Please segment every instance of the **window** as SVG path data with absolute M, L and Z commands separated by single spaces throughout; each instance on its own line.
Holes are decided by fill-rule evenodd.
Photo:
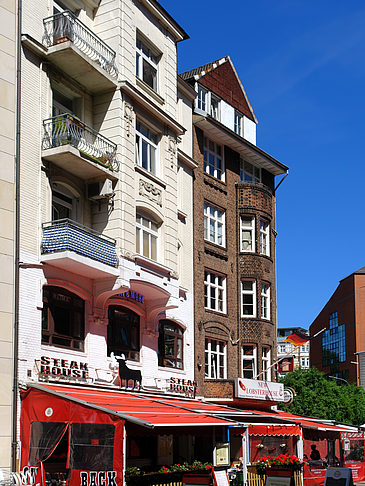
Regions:
M 208 91 L 200 85 L 198 85 L 198 89 L 197 104 L 198 109 L 202 110 L 202 111 L 206 112 L 207 105 L 207 101 Z
M 212 94 L 211 94 L 210 113 L 211 116 L 217 120 L 220 120 L 220 109 L 219 111 L 220 105 L 220 99 L 214 95 Z
M 114 444 L 115 426 L 111 424 L 77 423 L 72 423 L 70 434 L 70 469 L 100 471 L 113 471 L 113 456 Z
M 242 317 L 256 317 L 256 282 L 252 281 L 241 281 L 241 313 Z
M 46 344 L 83 351 L 84 347 L 84 301 L 76 295 L 60 287 L 46 286 L 43 290 L 42 330 L 42 344 Z
M 256 167 L 250 163 L 245 161 L 241 159 L 240 175 L 241 181 L 247 182 L 250 183 L 256 183 L 261 182 L 261 169 Z
M 243 120 L 243 115 L 237 111 L 235 111 L 234 118 L 234 130 L 238 135 L 242 136 Z
M 250 216 L 246 217 L 247 216 L 241 216 L 240 220 L 241 240 L 241 252 L 255 252 L 255 218 Z
M 267 256 L 270 256 L 270 242 L 269 231 L 270 225 L 264 221 L 260 221 L 260 253 Z
M 136 252 L 146 257 L 156 261 L 158 252 L 158 224 L 144 215 L 137 213 L 136 218 Z
M 303 368 L 309 368 L 309 358 L 307 357 L 301 357 L 300 360 L 300 366 Z
M 211 339 L 205 339 L 205 378 L 212 379 L 225 379 L 227 374 L 226 353 L 226 343 L 217 340 Z
M 205 272 L 205 279 L 204 283 L 205 291 L 205 308 L 208 309 L 219 312 L 226 312 L 226 279 L 222 276 L 214 274 L 215 273 Z
M 270 288 L 268 284 L 262 283 L 261 286 L 261 318 L 266 319 L 270 319 Z
M 107 351 L 109 356 L 113 352 L 117 355 L 124 354 L 126 359 L 139 361 L 140 339 L 140 317 L 130 309 L 120 306 L 109 306 L 108 313 L 107 344 Z
M 263 347 L 262 350 L 262 379 L 265 381 L 271 381 L 271 370 L 270 366 L 271 360 L 271 352 L 269 347 Z
M 279 344 L 279 353 L 282 354 L 286 353 L 286 346 L 285 344 L 281 344 L 280 346 Z
M 211 175 L 220 180 L 224 180 L 224 167 L 222 153 L 222 147 L 218 144 L 212 141 L 205 137 L 204 140 L 204 168 L 205 172 Z
M 216 208 L 205 203 L 204 206 L 204 239 L 218 245 L 224 246 L 225 242 L 225 216 L 224 212 Z
M 254 379 L 257 374 L 257 350 L 256 346 L 250 345 L 244 345 L 242 348 L 242 378 L 250 379 Z
M 180 369 L 183 369 L 183 331 L 180 326 L 168 320 L 161 320 L 159 323 L 159 335 L 158 344 L 159 352 L 158 356 L 159 366 L 163 366 Z
M 322 365 L 325 366 L 335 365 L 341 362 L 346 362 L 346 349 L 345 328 L 345 324 L 338 325 L 338 312 L 332 312 L 329 317 L 329 323 L 330 329 L 323 332 L 322 339 Z
M 137 120 L 136 129 L 136 164 L 142 167 L 156 176 L 158 172 L 158 136 L 150 131 L 151 130 L 139 122 Z
M 136 46 L 136 73 L 137 77 L 141 79 L 149 86 L 154 90 L 157 91 L 158 87 L 158 65 L 159 59 L 155 52 L 142 41 L 139 39 L 137 39 Z

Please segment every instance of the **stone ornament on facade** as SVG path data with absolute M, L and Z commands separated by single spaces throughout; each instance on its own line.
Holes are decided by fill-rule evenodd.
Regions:
M 151 201 L 156 203 L 157 204 L 161 207 L 162 207 L 162 190 L 158 188 L 154 185 L 153 184 L 142 179 L 140 179 L 139 182 L 139 195 L 146 197 Z
M 124 104 L 124 112 L 125 126 L 127 138 L 131 135 L 132 131 L 133 124 L 134 118 L 134 110 L 133 106 L 130 103 L 126 102 Z
M 171 272 L 170 270 L 170 274 L 171 278 L 173 278 L 177 280 L 179 279 L 179 275 L 178 272 L 172 270 Z
M 121 258 L 128 259 L 126 260 L 134 261 L 135 259 L 135 254 L 128 250 L 124 248 L 120 248 L 119 253 Z
M 177 145 L 177 141 L 176 137 L 170 135 L 167 137 L 168 151 L 167 149 L 168 155 L 168 160 L 169 158 L 171 165 L 171 169 L 172 167 L 173 169 L 176 164 Z

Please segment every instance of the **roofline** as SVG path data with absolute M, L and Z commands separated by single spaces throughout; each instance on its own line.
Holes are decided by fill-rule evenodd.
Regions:
M 162 6 L 157 0 L 139 0 L 144 6 L 160 20 L 163 25 L 173 33 L 177 40 L 177 42 L 189 39 L 190 37 L 185 31 L 174 19 Z
M 27 383 L 26 386 L 30 388 L 33 388 L 46 393 L 65 399 L 69 400 L 80 405 L 87 406 L 87 407 L 101 411 L 110 415 L 113 415 L 126 420 L 126 421 L 134 423 L 138 425 L 153 429 L 156 426 L 142 419 L 137 418 L 99 406 L 71 396 L 62 393 L 57 391 L 46 388 L 47 385 L 43 385 L 36 383 Z
M 290 168 L 283 164 L 267 153 L 263 150 L 237 134 L 232 130 L 227 127 L 209 115 L 204 116 L 198 113 L 194 113 L 195 116 L 199 116 L 201 121 L 204 119 L 211 123 L 215 125 L 220 129 L 226 132 L 230 136 L 234 138 L 257 154 L 267 159 L 271 163 L 275 165 L 283 171 L 282 173 L 286 173 Z
M 193 102 L 197 95 L 198 94 L 192 86 L 188 83 L 179 75 L 177 75 L 178 91 L 180 91 L 186 96 Z

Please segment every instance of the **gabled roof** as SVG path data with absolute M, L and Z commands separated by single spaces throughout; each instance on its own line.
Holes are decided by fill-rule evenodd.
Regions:
M 226 56 L 217 60 L 185 72 L 180 74 L 180 77 L 186 81 L 191 83 L 192 82 L 197 81 L 209 73 L 213 71 L 225 63 L 229 63 L 240 87 L 244 98 L 248 106 L 248 108 L 252 116 L 253 120 L 257 123 L 257 119 L 254 113 L 247 96 L 241 81 L 234 66 L 232 61 L 229 56 Z

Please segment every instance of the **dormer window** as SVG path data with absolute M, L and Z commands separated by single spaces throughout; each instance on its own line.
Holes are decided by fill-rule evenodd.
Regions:
M 211 93 L 210 112 L 210 114 L 214 119 L 219 120 L 220 120 L 220 109 L 219 111 L 220 105 L 220 99 Z
M 236 110 L 235 109 L 234 120 L 234 132 L 241 136 L 242 136 L 243 129 L 242 131 L 243 124 L 243 115 L 239 112 Z
M 158 91 L 158 65 L 159 59 L 157 54 L 142 40 L 137 38 L 136 47 L 136 76 L 142 80 L 155 91 Z
M 197 104 L 198 109 L 202 110 L 202 111 L 206 112 L 207 107 L 207 103 L 208 91 L 200 85 L 198 85 L 198 89 Z

